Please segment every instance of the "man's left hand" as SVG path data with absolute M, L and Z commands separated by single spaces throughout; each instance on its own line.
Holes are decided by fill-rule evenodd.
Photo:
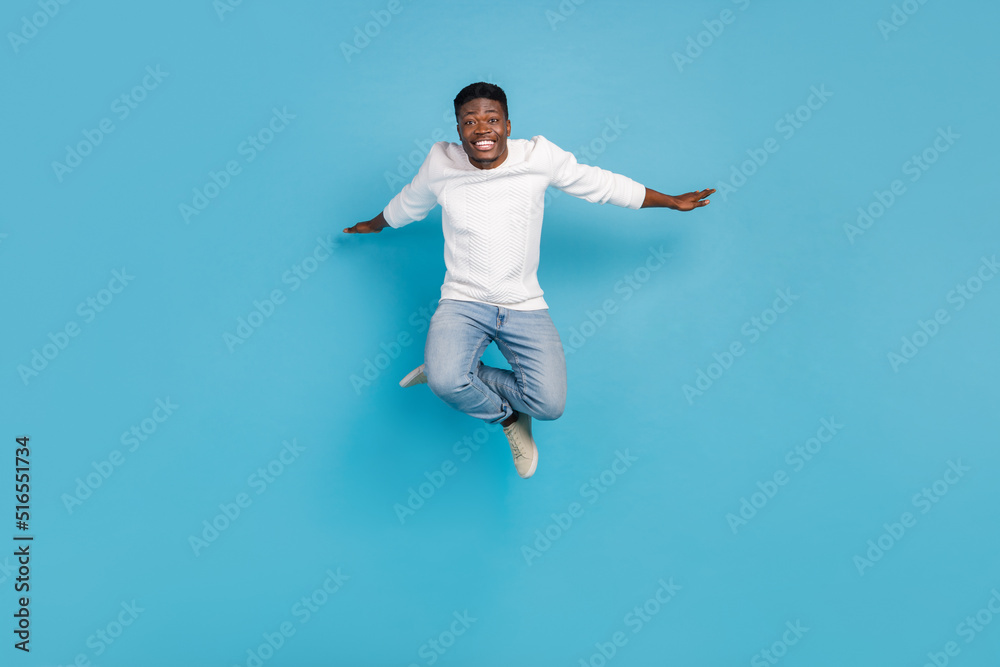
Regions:
M 689 211 L 693 209 L 707 205 L 711 201 L 705 198 L 714 193 L 716 189 L 706 189 L 700 191 L 690 192 L 673 197 L 675 205 L 674 208 L 679 211 Z

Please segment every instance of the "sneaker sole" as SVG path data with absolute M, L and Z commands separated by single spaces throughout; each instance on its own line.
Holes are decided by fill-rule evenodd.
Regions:
M 399 383 L 402 388 L 406 388 L 408 387 L 426 383 L 426 377 L 422 380 L 417 381 L 417 378 L 424 373 L 424 365 L 421 365 L 413 370 L 404 377 Z
M 539 458 L 537 451 L 537 445 L 536 447 L 536 452 L 531 466 L 526 474 L 520 476 L 524 479 L 530 478 L 534 474 L 536 470 Z

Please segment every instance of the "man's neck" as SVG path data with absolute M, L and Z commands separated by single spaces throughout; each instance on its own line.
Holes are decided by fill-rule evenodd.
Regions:
M 499 157 L 490 164 L 493 166 L 481 166 L 482 163 L 476 162 L 470 156 L 469 159 L 470 164 L 481 170 L 487 170 L 496 168 L 506 161 L 509 151 L 509 146 L 505 143 L 504 152 Z

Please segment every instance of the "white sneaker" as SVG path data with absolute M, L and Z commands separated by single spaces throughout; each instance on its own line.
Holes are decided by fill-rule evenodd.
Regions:
M 531 433 L 531 416 L 519 412 L 517 420 L 509 426 L 503 427 L 504 434 L 508 438 L 516 469 L 519 475 L 526 479 L 533 475 L 536 469 L 538 461 L 538 451 Z
M 405 388 L 421 384 L 427 383 L 427 378 L 424 371 L 426 366 L 423 364 L 414 369 L 403 378 L 399 383 L 401 387 Z

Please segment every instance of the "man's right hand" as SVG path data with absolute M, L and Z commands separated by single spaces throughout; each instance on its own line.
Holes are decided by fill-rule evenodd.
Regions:
M 388 224 L 384 217 L 382 211 L 376 217 L 368 221 L 361 222 L 343 230 L 344 233 L 380 233 Z

